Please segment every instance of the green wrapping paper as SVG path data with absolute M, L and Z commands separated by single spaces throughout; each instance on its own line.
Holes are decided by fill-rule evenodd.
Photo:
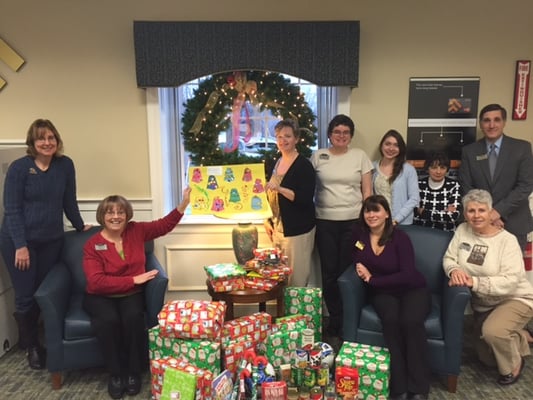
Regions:
M 203 267 L 206 272 L 209 279 L 217 279 L 237 277 L 241 277 L 247 274 L 246 270 L 238 264 L 232 263 L 220 263 Z
M 314 330 L 315 338 L 315 343 L 322 340 L 322 288 L 298 287 L 287 287 L 285 290 L 284 297 L 285 315 L 290 315 L 301 314 L 310 316 L 309 324 L 309 328 Z
M 221 370 L 221 346 L 219 342 L 204 340 L 183 339 L 163 337 L 160 336 L 160 328 L 157 326 L 148 330 L 149 346 L 149 355 L 151 360 L 158 359 L 169 356 L 184 359 L 197 367 L 211 371 L 215 375 L 219 374 Z
M 193 374 L 181 371 L 171 368 L 166 368 L 164 375 L 163 387 L 160 400 L 171 400 L 175 399 L 186 400 L 195 400 L 196 394 L 196 376 Z
M 340 366 L 357 367 L 359 374 L 359 390 L 361 399 L 387 399 L 389 394 L 390 360 L 390 355 L 388 349 L 381 347 L 349 342 L 344 342 L 335 360 L 335 365 Z

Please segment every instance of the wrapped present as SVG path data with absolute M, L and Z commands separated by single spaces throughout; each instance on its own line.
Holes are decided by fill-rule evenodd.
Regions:
M 238 364 L 243 358 L 247 350 L 255 349 L 257 344 L 265 340 L 271 331 L 272 323 L 272 319 L 271 315 L 265 312 L 258 312 L 247 316 L 243 316 L 224 323 L 221 336 L 222 350 L 222 366 L 235 375 Z
M 245 353 L 249 350 L 254 350 L 257 344 L 250 335 L 245 335 L 237 339 L 233 339 L 226 342 L 222 344 L 221 359 L 222 357 L 222 366 L 227 370 L 234 376 L 236 374 L 238 366 L 240 362 L 244 357 Z
M 266 278 L 278 281 L 286 280 L 292 273 L 292 268 L 286 265 L 278 265 L 276 266 L 270 266 L 257 268 L 255 271 L 263 277 Z
M 335 360 L 335 366 L 343 366 L 354 367 L 358 369 L 359 377 L 359 392 L 362 399 L 373 398 L 387 398 L 389 390 L 390 364 L 390 355 L 388 349 L 381 347 L 349 342 L 344 342 Z
M 165 303 L 158 316 L 161 337 L 168 337 L 192 339 L 218 339 L 223 325 L 226 306 L 225 302 L 206 301 L 196 300 L 177 300 Z
M 294 364 L 296 359 L 295 351 L 301 347 L 301 332 L 298 329 L 290 331 L 279 331 L 271 334 L 266 338 L 265 343 L 266 357 L 271 364 L 276 368 L 284 364 Z
M 244 282 L 243 278 L 246 276 L 246 270 L 238 264 L 232 263 L 220 263 L 203 267 L 207 274 L 209 282 L 215 292 L 226 292 L 236 290 L 241 290 L 245 288 Z
M 255 272 L 251 272 L 243 279 L 244 283 L 244 286 L 248 288 L 260 290 L 265 291 L 269 291 L 275 287 L 279 282 L 276 280 L 265 278 Z
M 160 334 L 160 326 L 155 326 L 149 330 L 149 353 L 150 359 L 157 359 L 169 356 L 183 359 L 200 368 L 206 369 L 216 374 L 220 374 L 221 358 L 221 346 L 219 342 L 204 340 L 186 339 L 163 337 Z
M 163 385 L 160 400 L 171 400 L 175 399 L 186 400 L 195 400 L 196 394 L 196 376 L 187 372 L 186 372 L 172 368 L 167 368 L 164 373 Z
M 262 249 L 255 249 L 253 253 L 254 253 L 254 260 L 260 265 L 268 265 L 273 266 L 281 264 L 284 262 L 283 253 L 281 249 L 277 248 L 264 248 Z
M 215 265 L 204 266 L 204 271 L 205 270 L 209 279 L 225 279 L 230 278 L 241 277 L 246 275 L 246 271 L 243 267 L 238 264 L 232 263 L 220 263 Z
M 309 324 L 309 328 L 313 329 L 315 336 L 315 341 L 320 341 L 322 334 L 322 288 L 298 287 L 286 287 L 284 294 L 284 299 L 285 315 L 289 315 L 302 314 L 310 316 Z
M 310 319 L 310 316 L 301 314 L 297 314 L 295 315 L 290 315 L 282 317 L 277 318 L 274 323 L 272 327 L 272 332 L 283 331 L 289 331 L 297 329 L 300 330 L 308 328 Z
M 271 315 L 265 312 L 258 312 L 247 316 L 243 316 L 224 323 L 222 328 L 221 341 L 224 344 L 234 339 L 237 339 L 245 335 L 249 335 L 254 342 L 262 341 L 270 333 L 272 325 L 272 319 Z
M 246 287 L 244 277 L 236 277 L 234 278 L 227 278 L 213 279 L 209 279 L 209 283 L 213 289 L 214 292 L 229 292 L 237 290 L 242 290 Z
M 152 397 L 156 400 L 160 400 L 164 385 L 165 372 L 169 367 L 192 375 L 196 377 L 196 400 L 212 400 L 212 385 L 214 377 L 212 372 L 194 366 L 183 359 L 171 357 L 164 357 L 157 360 L 151 360 L 150 365 L 152 380 Z

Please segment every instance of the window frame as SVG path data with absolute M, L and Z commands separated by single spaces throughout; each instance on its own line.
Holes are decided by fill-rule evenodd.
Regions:
M 175 88 L 146 88 L 146 101 L 150 172 L 150 190 L 152 194 L 152 207 L 154 215 L 164 215 L 177 205 L 181 196 L 183 179 L 178 180 L 173 178 L 173 170 L 178 170 L 180 174 L 185 174 L 187 166 L 183 156 L 180 130 L 179 125 L 179 119 L 174 111 L 182 107 L 177 98 Z M 351 89 L 347 87 L 317 87 L 317 129 L 317 148 L 328 147 L 327 126 L 332 117 L 337 114 L 350 114 L 350 103 Z M 217 224 L 227 224 L 233 222 L 222 220 L 212 216 L 186 215 L 180 223 Z

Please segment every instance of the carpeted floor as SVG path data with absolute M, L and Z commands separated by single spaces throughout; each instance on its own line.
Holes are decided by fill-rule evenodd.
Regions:
M 101 369 L 93 369 L 67 372 L 64 377 L 63 387 L 57 391 L 52 390 L 48 371 L 33 371 L 28 368 L 22 351 L 14 349 L 0 359 L 0 398 L 14 400 L 40 400 L 109 399 L 107 392 L 107 374 Z M 478 362 L 473 349 L 469 344 L 468 322 L 466 327 L 462 369 L 459 380 L 457 393 L 451 394 L 446 391 L 444 378 L 434 376 L 430 396 L 432 400 L 442 399 L 483 400 L 528 400 L 533 399 L 533 357 L 526 357 L 526 365 L 521 378 L 516 384 L 505 387 L 496 384 L 497 371 L 483 366 Z M 130 399 L 150 399 L 151 397 L 148 372 L 143 377 L 144 381 L 141 393 Z

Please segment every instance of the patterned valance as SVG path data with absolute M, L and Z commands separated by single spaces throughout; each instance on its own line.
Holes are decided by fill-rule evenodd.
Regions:
M 304 22 L 168 22 L 134 21 L 134 39 L 136 63 L 137 83 L 138 87 L 175 87 L 197 78 L 219 72 L 239 70 L 261 70 L 279 72 L 299 77 L 321 86 L 345 86 L 356 87 L 358 83 L 359 51 L 359 21 Z

